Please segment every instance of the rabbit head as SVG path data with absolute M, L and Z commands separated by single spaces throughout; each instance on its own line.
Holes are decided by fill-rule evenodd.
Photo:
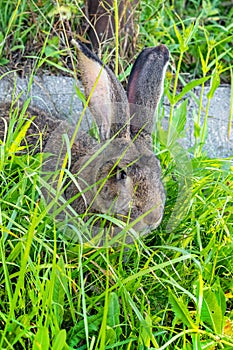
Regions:
M 161 221 L 163 214 L 165 199 L 165 194 L 161 178 L 161 171 L 160 164 L 152 149 L 152 132 L 154 124 L 154 114 L 162 93 L 165 73 L 169 57 L 169 50 L 163 45 L 143 50 L 137 59 L 132 69 L 129 79 L 128 87 L 126 92 L 111 70 L 107 67 L 88 49 L 82 43 L 78 43 L 73 40 L 73 44 L 76 45 L 81 78 L 89 106 L 99 130 L 100 142 L 88 147 L 89 135 L 84 136 L 85 141 L 79 140 L 80 149 L 84 149 L 71 169 L 72 173 L 76 175 L 76 183 L 71 183 L 67 189 L 66 193 L 68 197 L 74 197 L 73 206 L 79 213 L 88 210 L 100 213 L 113 213 L 123 220 L 128 220 L 133 223 L 135 230 L 145 232 L 157 227 Z

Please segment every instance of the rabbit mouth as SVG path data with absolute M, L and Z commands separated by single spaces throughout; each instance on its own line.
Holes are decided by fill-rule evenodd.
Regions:
M 133 226 L 134 230 L 137 231 L 145 233 L 143 234 L 150 232 L 154 230 L 158 227 L 162 220 L 163 216 L 164 205 L 162 203 L 159 207 L 158 204 L 155 209 L 151 209 L 147 212 L 141 213 L 141 216 L 136 209 L 132 209 L 131 218 L 132 225 L 135 221 L 135 223 Z
M 147 223 L 145 220 L 141 220 L 135 223 L 135 226 L 134 224 L 133 228 L 135 231 L 143 233 L 143 235 L 151 232 L 157 228 L 161 222 L 163 216 L 161 215 L 158 219 L 157 217 L 157 221 L 155 221 L 152 223 Z

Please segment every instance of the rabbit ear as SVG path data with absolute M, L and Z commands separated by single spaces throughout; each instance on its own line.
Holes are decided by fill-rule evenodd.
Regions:
M 145 133 L 150 134 L 152 133 L 154 122 L 154 114 L 163 91 L 164 78 L 169 58 L 169 52 L 165 45 L 159 45 L 159 46 L 145 49 L 140 53 L 133 66 L 129 79 L 127 92 L 130 105 L 130 115 L 132 116 L 131 125 L 131 132 L 133 136 L 143 129 Z
M 103 64 L 99 58 L 94 54 L 83 44 L 72 39 L 72 43 L 77 49 L 78 61 L 81 74 L 81 79 L 84 87 L 86 99 L 91 95 L 89 106 L 92 113 L 99 128 L 100 136 L 101 140 L 105 140 L 116 134 L 118 131 L 120 137 L 129 137 L 129 107 L 126 92 L 111 70 Z

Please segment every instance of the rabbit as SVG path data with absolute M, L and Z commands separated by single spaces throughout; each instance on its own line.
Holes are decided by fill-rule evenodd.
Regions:
M 78 187 L 74 182 L 70 184 L 66 191 L 67 198 L 72 198 L 81 189 L 83 194 L 73 201 L 72 205 L 78 213 L 89 211 L 100 213 L 112 213 L 123 220 L 129 221 L 137 232 L 145 233 L 154 229 L 160 224 L 163 216 L 165 201 L 165 193 L 161 178 L 161 169 L 160 164 L 153 151 L 152 144 L 152 132 L 154 124 L 154 114 L 163 91 L 164 78 L 169 59 L 169 52 L 165 45 L 145 49 L 140 53 L 133 66 L 129 78 L 127 93 L 112 71 L 94 54 L 82 43 L 72 40 L 72 44 L 76 47 L 79 67 L 86 98 L 89 103 L 89 107 L 98 127 L 100 139 L 99 143 L 89 145 L 89 137 L 78 146 L 84 151 L 73 164 L 71 170 L 72 174 L 77 174 Z
M 17 154 L 31 153 L 35 155 L 36 154 L 44 149 L 53 132 L 62 124 L 62 121 L 40 109 L 32 106 L 25 108 L 24 104 L 18 100 L 13 102 L 8 101 L 0 103 L 0 145 L 4 146 L 8 141 L 11 145 L 12 139 L 15 144 L 15 137 L 14 133 L 26 133 L 21 135 L 22 140 L 21 144 L 15 146 L 17 149 Z M 30 125 L 23 132 L 23 125 L 28 121 L 30 121 Z
M 162 220 L 165 202 L 165 193 L 161 177 L 161 169 L 160 164 L 153 151 L 152 144 L 152 132 L 154 124 L 154 114 L 163 91 L 164 78 L 169 59 L 169 50 L 163 45 L 144 49 L 139 55 L 132 68 L 126 92 L 112 71 L 94 54 L 82 43 L 71 40 L 76 49 L 81 78 L 89 108 L 98 127 L 99 141 L 92 137 L 87 133 L 78 134 L 71 149 L 71 163 L 68 168 L 73 175 L 72 180 L 65 182 L 65 198 L 79 215 L 90 212 L 95 213 L 112 214 L 131 225 L 135 231 L 144 234 L 156 228 Z M 34 117 L 26 136 L 26 144 L 32 144 L 34 153 L 41 150 L 55 154 L 47 164 L 46 170 L 53 172 L 56 160 L 61 147 L 61 135 L 68 130 L 67 123 L 52 116 L 48 116 L 45 112 L 29 108 L 26 117 Z M 4 129 L 9 121 L 9 111 L 12 106 L 0 106 L 1 117 L 6 120 L 0 119 L 0 139 L 2 143 L 6 137 L 6 133 Z M 42 148 L 38 140 L 38 130 L 43 133 Z

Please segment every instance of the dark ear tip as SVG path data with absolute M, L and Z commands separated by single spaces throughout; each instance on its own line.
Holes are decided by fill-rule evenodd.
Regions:
M 71 44 L 79 50 L 82 49 L 80 47 L 80 43 L 77 41 L 73 39 L 71 39 Z
M 83 53 L 87 56 L 92 56 L 93 54 L 87 47 L 87 46 L 80 41 L 77 41 L 73 39 L 72 38 L 71 43 L 78 51 L 79 51 Z
M 82 53 L 83 54 L 90 59 L 91 59 L 97 62 L 102 66 L 103 64 L 99 58 L 84 44 L 80 41 L 77 41 L 73 39 L 72 38 L 71 43 L 75 48 L 76 48 L 78 53 Z

